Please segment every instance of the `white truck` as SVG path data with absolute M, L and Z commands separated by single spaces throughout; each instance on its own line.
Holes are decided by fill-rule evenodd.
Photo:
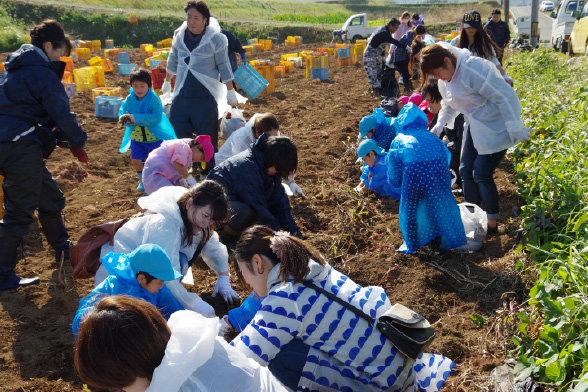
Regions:
M 513 22 L 514 28 L 514 36 L 522 38 L 529 38 L 531 34 L 531 16 L 520 16 Z
M 558 6 L 555 11 L 551 12 L 550 17 L 553 18 L 552 27 L 551 46 L 557 51 L 561 50 L 564 53 L 568 53 L 570 38 L 576 19 L 572 15 L 574 11 L 578 11 L 582 9 L 585 0 L 563 0 Z
M 344 24 L 342 28 L 342 36 L 343 40 L 349 40 L 354 43 L 356 41 L 360 39 L 367 39 L 378 27 L 368 27 L 367 14 L 363 13 L 364 14 L 357 14 L 350 16 Z

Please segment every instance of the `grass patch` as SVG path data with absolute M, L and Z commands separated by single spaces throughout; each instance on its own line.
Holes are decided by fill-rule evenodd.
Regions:
M 28 42 L 25 26 L 9 16 L 8 12 L 0 4 L 0 52 L 10 52 L 16 50 L 23 44 Z

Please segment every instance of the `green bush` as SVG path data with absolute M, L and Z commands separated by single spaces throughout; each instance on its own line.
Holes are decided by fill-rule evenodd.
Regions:
M 23 25 L 22 25 L 8 15 L 7 11 L 0 5 L 0 52 L 11 52 L 19 48 L 23 44 L 27 42 L 27 34 Z

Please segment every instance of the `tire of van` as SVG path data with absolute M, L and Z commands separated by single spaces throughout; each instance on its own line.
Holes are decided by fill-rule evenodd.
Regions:
M 364 38 L 359 35 L 355 35 L 351 40 L 351 43 L 355 43 L 358 40 L 363 39 L 361 38 Z
M 569 46 L 568 42 L 562 42 L 561 45 L 561 52 L 563 53 L 567 53 L 568 51 L 568 44 Z
M 572 44 L 573 43 L 569 42 L 568 55 L 571 57 L 575 56 L 574 55 Z

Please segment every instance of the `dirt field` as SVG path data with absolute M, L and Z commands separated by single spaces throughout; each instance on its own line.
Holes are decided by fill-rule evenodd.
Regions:
M 335 58 L 331 57 L 328 81 L 306 80 L 304 69 L 297 69 L 285 79 L 276 79 L 276 93 L 242 105 L 247 118 L 257 112 L 274 112 L 281 123 L 280 132 L 298 142 L 300 160 L 297 181 L 309 199 L 293 201 L 293 214 L 306 239 L 332 260 L 334 265 L 361 285 L 381 285 L 386 288 L 391 302 L 401 302 L 426 316 L 436 329 L 437 337 L 428 351 L 445 355 L 459 363 L 443 390 L 448 391 L 480 391 L 489 389 L 488 376 L 493 367 L 504 363 L 506 350 L 510 338 L 493 315 L 496 309 L 502 309 L 507 298 L 517 297 L 521 295 L 514 269 L 517 221 L 511 214 L 518 201 L 512 181 L 512 164 L 505 159 L 496 174 L 501 201 L 500 233 L 489 238 L 481 250 L 473 255 L 448 252 L 440 256 L 424 251 L 411 255 L 395 253 L 403 240 L 398 224 L 398 202 L 391 199 L 378 199 L 374 196 L 360 197 L 351 190 L 359 183 L 360 165 L 355 163 L 359 119 L 371 112 L 379 103 L 370 95 L 366 75 L 361 65 L 338 68 Z M 24 242 L 22 258 L 16 272 L 28 277 L 41 276 L 42 285 L 0 294 L 0 391 L 81 391 L 82 386 L 73 369 L 72 363 L 74 342 L 70 328 L 79 300 L 92 289 L 92 281 L 72 281 L 70 266 L 64 266 L 61 277 L 48 245 L 35 222 Z M 118 149 L 123 132 L 114 119 L 95 119 L 91 93 L 78 93 L 70 102 L 88 136 L 89 165 L 80 164 L 67 150 L 56 150 L 46 163 L 66 195 L 65 221 L 73 242 L 90 226 L 129 216 L 137 212 L 137 178 L 130 161 L 130 154 L 119 154 Z M 227 309 L 222 300 L 210 297 L 217 276 L 202 263 L 194 271 L 196 286 L 190 286 L 189 290 L 199 293 L 216 308 L 218 316 L 225 314 Z M 116 74 L 107 74 L 107 86 L 121 86 L 127 96 L 129 88 L 128 77 Z M 255 56 L 279 61 L 279 54 L 291 52 L 292 48 L 281 48 Z M 488 318 L 488 325 L 475 325 L 469 317 L 476 312 Z M 144 56 L 136 49 L 132 55 L 132 63 L 143 63 Z M 235 287 L 244 299 L 248 293 L 234 280 Z M 75 67 L 87 66 L 86 61 L 79 61 Z M 316 48 L 316 45 L 304 45 L 303 49 Z

